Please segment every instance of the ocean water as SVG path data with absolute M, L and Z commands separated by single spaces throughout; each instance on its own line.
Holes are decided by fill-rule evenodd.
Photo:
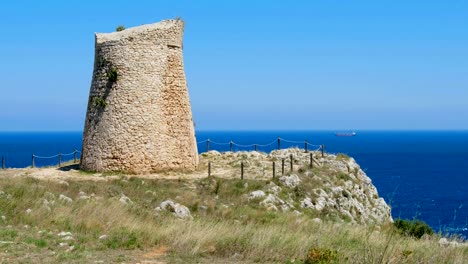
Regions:
M 54 156 L 60 153 L 66 154 L 71 153 L 76 149 L 81 152 L 82 138 L 82 132 L 0 132 L 0 156 L 4 156 L 6 167 L 11 168 L 21 168 L 31 166 L 32 160 L 32 154 L 43 157 L 47 157 Z M 35 165 L 39 167 L 53 165 L 57 165 L 58 161 L 58 157 L 54 157 L 50 158 L 35 158 Z M 73 154 L 69 155 L 63 156 L 62 160 L 69 160 L 73 159 Z M 80 154 L 79 152 L 77 156 L 79 158 Z
M 345 153 L 355 158 L 362 168 L 372 180 L 380 194 L 392 208 L 393 218 L 422 219 L 435 229 L 444 233 L 457 234 L 468 238 L 468 131 L 359 131 L 355 137 L 337 137 L 330 131 L 196 131 L 199 152 L 205 152 L 207 146 L 206 139 L 210 138 L 210 150 L 229 151 L 229 140 L 238 143 L 232 147 L 234 151 L 255 149 L 251 144 L 259 144 L 258 150 L 267 152 L 277 148 L 277 138 L 282 137 L 281 148 L 298 146 L 304 148 L 304 140 L 317 145 L 324 144 L 326 152 L 335 153 Z M 7 167 L 25 167 L 31 165 L 31 155 L 52 156 L 60 152 L 71 153 L 75 148 L 81 150 L 81 132 L 62 132 L 48 133 L 0 133 L 0 155 L 5 155 Z M 57 165 L 57 157 L 44 159 L 36 158 L 36 166 Z M 74 158 L 70 154 L 69 159 Z

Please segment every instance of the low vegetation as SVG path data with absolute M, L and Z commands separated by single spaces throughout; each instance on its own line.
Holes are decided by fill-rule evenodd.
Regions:
M 110 67 L 110 68 L 107 73 L 107 75 L 109 82 L 114 83 L 117 81 L 118 75 L 117 69 L 113 67 Z
M 341 153 L 339 153 L 335 156 L 337 156 L 337 160 L 349 160 L 350 158 L 347 154 Z
M 441 247 L 438 243 L 439 235 L 428 234 L 421 239 L 410 236 L 389 224 L 378 226 L 353 225 L 331 220 L 319 222 L 312 221 L 312 216 L 306 213 L 299 215 L 291 212 L 269 211 L 259 207 L 257 203 L 248 199 L 248 194 L 269 184 L 268 180 L 246 180 L 211 177 L 197 180 L 157 180 L 123 176 L 98 182 L 87 180 L 47 181 L 28 177 L 28 171 L 18 177 L 0 177 L 0 237 L 1 259 L 13 263 L 35 262 L 42 263 L 67 262 L 91 263 L 96 261 L 133 263 L 146 261 L 224 263 L 228 262 L 261 263 L 463 263 L 468 256 L 468 252 L 465 248 Z M 194 220 L 184 220 L 176 218 L 173 213 L 154 210 L 165 199 L 171 199 L 190 208 Z M 301 195 L 302 190 L 297 190 L 297 195 Z M 130 199 L 122 201 L 122 196 Z
M 434 232 L 431 227 L 424 222 L 416 219 L 412 220 L 397 219 L 394 223 L 394 225 L 398 230 L 401 234 L 411 236 L 419 239 L 423 237 L 425 235 L 431 236 Z
M 288 263 L 292 264 L 317 263 L 463 263 L 468 256 L 468 248 L 455 246 L 449 243 L 439 244 L 440 234 L 435 234 L 421 222 L 398 220 L 393 223 L 370 218 L 365 221 L 356 217 L 358 208 L 352 208 L 349 215 L 339 209 L 347 199 L 353 199 L 369 209 L 375 208 L 378 197 L 364 182 L 367 178 L 350 157 L 329 155 L 322 160 L 320 152 L 313 153 L 316 162 L 310 167 L 310 156 L 298 150 L 285 150 L 286 152 L 271 153 L 245 152 L 220 154 L 215 152 L 200 155 L 200 167 L 195 171 L 166 171 L 146 177 L 131 176 L 124 173 L 99 173 L 50 168 L 0 171 L 0 260 L 10 263 L 52 263 L 56 262 L 77 263 L 112 262 L 143 263 L 147 262 L 166 263 Z M 300 178 L 300 184 L 288 187 L 281 177 L 281 166 L 276 167 L 276 177 L 272 178 L 272 162 L 290 158 L 290 152 L 294 155 L 294 174 Z M 304 200 L 316 201 L 325 194 L 338 203 L 325 205 L 321 210 L 301 206 Z M 190 217 L 179 218 L 174 207 L 166 211 L 159 208 L 167 199 L 190 210 Z M 266 205 L 261 203 L 273 196 L 285 202 Z M 244 180 L 240 179 L 240 161 L 244 163 Z M 211 177 L 207 177 L 207 162 L 212 161 Z M 287 165 L 285 175 L 291 174 Z M 252 197 L 253 192 L 261 196 Z
M 94 97 L 93 102 L 94 106 L 102 108 L 104 108 L 108 105 L 107 104 L 104 98 L 100 97 Z
M 118 32 L 122 31 L 126 29 L 125 26 L 121 25 L 120 24 L 117 28 L 116 26 L 116 31 Z
M 338 254 L 336 250 L 325 249 L 312 247 L 308 252 L 303 263 L 306 264 L 327 263 L 333 263 L 338 261 Z

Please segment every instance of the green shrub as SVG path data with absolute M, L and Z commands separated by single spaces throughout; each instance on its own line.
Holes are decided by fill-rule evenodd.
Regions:
M 117 249 L 121 248 L 126 249 L 133 249 L 140 248 L 141 246 L 141 239 L 139 239 L 139 235 L 134 231 L 132 231 L 126 228 L 121 227 L 113 231 L 109 236 L 104 242 L 105 246 L 108 248 L 113 249 Z
M 117 70 L 113 67 L 109 69 L 107 73 L 108 80 L 111 82 L 116 82 L 117 80 L 118 75 Z
M 344 181 L 348 181 L 353 179 L 349 176 L 349 174 L 342 172 L 338 172 L 336 176 L 339 180 L 340 179 Z
M 403 249 L 402 254 L 404 257 L 404 258 L 408 258 L 409 256 L 413 254 L 413 251 L 409 250 L 404 250 Z
M 337 251 L 324 248 L 317 248 L 311 247 L 313 248 L 310 248 L 304 261 L 304 264 L 320 264 L 333 263 L 337 263 L 338 261 L 338 255 Z
M 300 186 L 296 186 L 293 190 L 293 193 L 295 197 L 297 200 L 302 199 L 306 197 L 306 192 L 304 188 L 305 187 Z
M 336 157 L 337 160 L 348 160 L 351 158 L 346 154 L 342 153 L 338 153 Z
M 33 244 L 38 247 L 41 248 L 47 247 L 48 244 L 47 241 L 46 241 L 42 239 L 37 239 L 29 237 L 25 239 L 25 243 L 29 244 Z
M 95 97 L 93 100 L 93 102 L 95 106 L 103 108 L 106 107 L 107 104 L 105 100 L 101 97 Z
M 119 25 L 116 29 L 117 33 L 118 32 L 122 31 L 126 29 L 125 26 L 121 25 Z
M 0 240 L 11 240 L 15 239 L 18 235 L 17 231 L 13 230 L 5 229 L 0 229 Z
M 420 239 L 424 234 L 431 235 L 434 233 L 434 232 L 430 226 L 424 222 L 420 220 L 413 220 L 397 219 L 394 223 L 394 225 L 400 233 L 407 236 L 411 236 Z
M 109 62 L 104 57 L 100 56 L 99 55 L 96 59 L 97 65 L 100 67 L 105 67 Z

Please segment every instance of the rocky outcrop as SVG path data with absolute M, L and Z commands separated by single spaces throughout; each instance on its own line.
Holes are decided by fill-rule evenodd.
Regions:
M 120 171 L 134 173 L 141 173 L 178 168 L 193 169 L 199 164 L 191 110 L 183 64 L 182 43 L 184 24 L 182 20 L 166 20 L 158 23 L 130 28 L 123 31 L 96 35 L 94 71 L 91 86 L 83 138 L 83 146 L 80 166 L 83 170 L 103 172 L 108 171 Z
M 383 199 L 379 197 L 377 190 L 370 179 L 360 167 L 353 158 L 343 155 L 336 155 L 328 154 L 324 157 L 318 157 L 319 165 L 315 170 L 310 170 L 304 169 L 301 178 L 301 183 L 296 185 L 301 189 L 300 195 L 304 198 L 298 199 L 300 208 L 311 210 L 319 214 L 332 214 L 336 217 L 343 220 L 355 223 L 364 223 L 375 224 L 392 221 L 390 208 Z M 282 157 L 292 154 L 299 164 L 303 164 L 303 168 L 308 166 L 308 155 L 301 150 L 297 149 L 287 149 L 289 150 L 274 151 L 270 153 L 271 157 Z M 280 182 L 285 186 L 290 188 L 291 184 L 291 180 L 282 182 L 280 177 Z
M 271 180 L 272 172 L 272 162 L 276 161 L 280 165 L 283 158 L 289 161 L 292 154 L 294 165 L 294 172 L 289 172 L 289 165 L 285 170 L 285 175 L 280 175 L 268 184 L 266 188 L 251 192 L 248 197 L 248 202 L 257 203 L 268 210 L 298 212 L 307 212 L 318 217 L 360 224 L 381 224 L 392 220 L 389 206 L 379 195 L 372 181 L 360 167 L 354 159 L 342 154 L 338 155 L 326 154 L 323 158 L 319 152 L 313 152 L 314 160 L 313 168 L 310 168 L 310 153 L 305 153 L 304 149 L 292 148 L 281 150 L 276 150 L 269 153 L 255 152 L 229 152 L 223 153 L 215 152 L 203 153 L 201 157 L 210 161 L 225 170 L 230 167 L 238 168 L 240 163 L 250 164 L 245 173 L 244 177 L 259 179 L 264 178 Z M 281 174 L 281 168 L 276 170 L 276 175 Z

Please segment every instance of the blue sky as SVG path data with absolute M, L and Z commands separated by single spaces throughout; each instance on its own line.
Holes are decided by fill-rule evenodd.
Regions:
M 44 1 L 3 1 L 0 5 L 0 21 L 2 28 L 0 38 L 0 131 L 82 130 L 83 126 L 94 58 L 94 32 L 113 32 L 118 25 L 129 27 L 181 16 L 186 22 L 184 45 L 185 67 L 197 130 L 310 129 L 468 129 L 468 1 L 228 1 Z

